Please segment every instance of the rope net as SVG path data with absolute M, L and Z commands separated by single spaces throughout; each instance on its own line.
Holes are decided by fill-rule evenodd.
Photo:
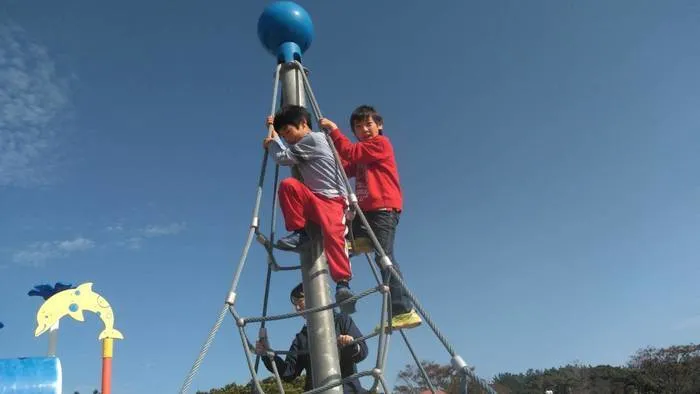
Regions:
M 380 385 L 385 394 L 391 392 L 384 377 L 384 368 L 388 354 L 389 340 L 393 331 L 398 331 L 430 391 L 436 394 L 436 389 L 429 378 L 404 331 L 392 329 L 390 315 L 389 280 L 397 281 L 404 290 L 418 312 L 451 357 L 451 365 L 460 380 L 460 393 L 467 393 L 468 386 L 474 384 L 491 394 L 497 394 L 486 381 L 476 376 L 439 329 L 395 268 L 376 237 L 359 205 L 338 153 L 328 133 L 324 133 L 335 157 L 337 169 L 348 192 L 350 207 L 349 217 L 350 243 L 353 251 L 357 250 L 355 237 L 352 231 L 352 221 L 359 218 L 366 230 L 379 265 L 390 273 L 383 282 L 368 252 L 363 252 L 377 284 L 343 301 L 291 313 L 276 315 L 267 315 L 271 278 L 273 272 L 299 270 L 301 266 L 283 266 L 277 263 L 274 252 L 275 227 L 278 198 L 279 164 L 274 167 L 273 195 L 270 231 L 268 237 L 260 230 L 259 215 L 269 153 L 265 150 L 262 159 L 251 223 L 226 301 L 199 354 L 184 381 L 179 393 L 186 394 L 228 312 L 235 320 L 250 373 L 254 390 L 258 393 L 263 394 L 258 372 L 261 356 L 273 358 L 278 355 L 289 355 L 290 351 L 269 349 L 264 355 L 258 354 L 245 329 L 249 323 L 260 323 L 258 336 L 262 341 L 268 339 L 265 327 L 267 322 L 283 320 L 327 310 L 351 303 L 378 292 L 382 296 L 379 330 L 353 340 L 342 347 L 350 346 L 377 337 L 377 357 L 373 368 L 310 390 L 306 394 L 318 393 L 341 385 L 356 378 L 373 377 L 373 382 L 369 392 L 377 392 Z M 253 317 L 240 317 L 235 308 L 236 290 L 254 238 L 265 249 L 267 260 L 267 270 L 262 315 Z M 323 116 L 303 66 L 299 61 L 276 65 L 270 115 L 274 116 L 278 103 L 279 80 L 282 67 L 294 67 L 302 78 L 304 90 L 308 98 L 312 113 L 317 123 Z M 276 363 L 271 363 L 277 387 L 280 393 L 285 393 Z M 268 131 L 271 136 L 273 126 L 269 125 Z M 300 351 L 295 354 L 307 354 L 309 351 Z

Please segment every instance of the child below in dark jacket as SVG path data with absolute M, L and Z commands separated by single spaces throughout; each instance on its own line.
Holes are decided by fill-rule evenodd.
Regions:
M 365 342 L 361 341 L 348 346 L 354 339 L 364 336 L 349 315 L 342 313 L 335 313 L 334 316 L 339 352 L 341 375 L 343 379 L 357 373 L 357 368 L 356 364 L 364 360 L 368 354 L 368 348 Z M 274 356 L 274 361 L 281 379 L 287 382 L 293 381 L 302 371 L 306 370 L 304 391 L 313 389 L 308 334 L 306 324 L 296 335 L 290 347 L 289 352 L 284 360 L 278 356 Z M 270 348 L 265 338 L 256 341 L 256 354 L 263 355 L 262 360 L 268 371 L 273 372 L 272 359 L 265 354 Z M 303 311 L 305 307 L 303 285 L 299 284 L 290 294 L 290 298 L 297 312 Z M 343 384 L 344 394 L 363 394 L 368 392 L 361 385 L 360 381 L 356 378 Z

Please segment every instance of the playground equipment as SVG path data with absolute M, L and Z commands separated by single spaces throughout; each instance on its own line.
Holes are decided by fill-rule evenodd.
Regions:
M 38 295 L 43 297 L 45 301 L 38 310 L 36 317 L 37 325 L 35 333 L 36 338 L 46 332 L 56 333 L 60 319 L 67 315 L 78 321 L 84 321 L 83 311 L 94 312 L 103 321 L 104 329 L 97 338 L 102 341 L 103 348 L 102 367 L 102 394 L 111 394 L 111 381 L 113 346 L 113 339 L 123 339 L 123 335 L 114 328 L 114 314 L 112 308 L 105 298 L 92 290 L 92 283 L 84 283 L 75 288 L 68 285 L 57 284 L 55 288 L 48 285 L 37 286 L 35 290 L 29 291 L 30 296 Z M 55 356 L 56 344 L 55 334 L 49 338 L 49 357 L 6 359 L 0 360 L 0 394 L 8 393 L 23 394 L 62 394 L 62 372 L 60 360 Z
M 45 302 L 47 300 L 56 294 L 62 291 L 73 288 L 72 284 L 65 284 L 58 282 L 53 286 L 46 284 L 38 285 L 28 292 L 28 296 L 37 296 L 42 297 Z M 56 321 L 49 329 L 48 352 L 48 356 L 56 356 L 59 327 L 59 321 Z
M 36 358 L 28 358 L 0 359 L 0 394 L 62 394 L 62 373 L 60 360 L 55 357 L 38 357 Z
M 82 311 L 91 311 L 98 315 L 106 327 L 97 338 L 102 341 L 102 394 L 110 394 L 112 385 L 112 359 L 115 339 L 124 339 L 123 335 L 114 328 L 114 315 L 112 308 L 104 297 L 92 291 L 92 283 L 84 283 L 75 289 L 65 290 L 55 295 L 44 302 L 36 315 L 37 328 L 33 335 L 38 336 L 47 331 L 63 317 L 67 315 L 78 321 L 86 321 Z
M 114 329 L 114 316 L 112 308 L 105 298 L 92 290 L 93 283 L 85 283 L 80 285 L 75 289 L 70 289 L 57 293 L 43 303 L 37 314 L 37 327 L 35 331 L 35 337 L 47 331 L 63 317 L 67 315 L 78 321 L 84 321 L 83 311 L 91 311 L 98 315 L 105 327 L 98 337 L 102 342 L 103 346 L 102 367 L 102 394 L 111 394 L 111 383 L 113 348 L 113 339 L 123 339 L 123 335 L 118 330 Z
M 394 267 L 373 233 L 369 230 L 369 239 L 353 240 L 349 248 L 353 255 L 364 254 L 377 282 L 376 286 L 340 303 L 332 303 L 329 293 L 329 276 L 318 227 L 308 226 L 307 231 L 311 238 L 311 246 L 301 251 L 299 266 L 282 266 L 277 263 L 273 251 L 277 203 L 279 167 L 275 165 L 270 234 L 266 237 L 260 230 L 259 213 L 268 155 L 264 151 L 252 218 L 247 237 L 233 280 L 222 309 L 199 354 L 183 383 L 180 393 L 186 393 L 227 313 L 231 314 L 236 322 L 255 390 L 262 393 L 257 373 L 259 362 L 259 355 L 252 361 L 253 344 L 249 339 L 245 329 L 249 323 L 260 323 L 259 336 L 266 337 L 265 322 L 305 316 L 309 337 L 314 389 L 307 393 L 340 393 L 343 380 L 366 377 L 373 377 L 372 393 L 381 385 L 384 392 L 390 392 L 384 377 L 384 367 L 388 353 L 388 345 L 392 330 L 388 311 L 389 305 L 388 283 L 382 281 L 368 253 L 375 251 L 380 257 L 379 262 L 406 291 L 416 309 L 450 355 L 453 369 L 459 374 L 461 393 L 466 393 L 469 384 L 476 384 L 489 393 L 495 393 L 488 383 L 476 376 L 439 330 Z M 307 71 L 301 62 L 303 53 L 309 48 L 315 33 L 309 14 L 303 8 L 291 1 L 277 1 L 267 6 L 258 20 L 258 36 L 265 49 L 276 57 L 277 65 L 275 71 L 271 114 L 275 114 L 279 90 L 281 94 L 280 105 L 291 104 L 307 106 L 307 100 L 316 121 L 323 117 L 307 76 Z M 349 345 L 378 336 L 377 362 L 374 368 L 341 380 L 332 309 L 354 302 L 375 292 L 382 294 L 381 329 L 361 338 L 357 338 Z M 238 314 L 235 307 L 237 286 L 254 237 L 266 249 L 268 264 L 262 316 L 244 318 Z M 296 270 L 301 270 L 307 310 L 299 312 L 267 317 L 267 305 L 272 272 Z M 351 217 L 369 227 L 346 175 L 330 138 L 326 135 L 336 157 L 336 164 L 347 188 L 351 207 Z M 398 330 L 431 391 L 435 391 L 404 332 Z M 274 370 L 278 390 L 284 393 L 278 371 Z M 270 350 L 269 355 L 289 353 L 281 350 Z M 298 177 L 298 172 L 293 167 L 292 174 Z M 359 248 L 361 242 L 370 248 Z

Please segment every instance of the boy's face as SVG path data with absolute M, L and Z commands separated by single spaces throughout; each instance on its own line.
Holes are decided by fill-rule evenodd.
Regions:
M 294 307 L 295 312 L 300 312 L 304 310 L 305 308 L 305 301 L 303 296 L 297 298 L 293 298 L 292 302 Z M 302 315 L 302 317 L 306 318 L 306 316 Z
M 282 139 L 286 142 L 290 144 L 294 144 L 303 138 L 310 130 L 304 120 L 298 126 L 292 125 L 286 125 L 281 127 L 277 132 Z
M 361 141 L 367 140 L 376 137 L 382 129 L 383 125 L 376 123 L 371 116 L 363 120 L 359 120 L 355 121 L 353 127 L 353 131 L 356 137 Z

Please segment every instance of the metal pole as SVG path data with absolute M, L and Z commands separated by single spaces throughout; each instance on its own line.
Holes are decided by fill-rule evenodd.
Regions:
M 281 104 L 284 105 L 288 104 L 293 105 L 298 105 L 306 107 L 306 99 L 303 87 L 303 80 L 299 70 L 295 67 L 293 63 L 287 63 L 282 65 L 282 69 L 280 70 L 281 96 Z
M 48 356 L 56 356 L 57 352 L 58 333 L 59 327 L 59 320 L 49 329 L 48 352 Z
M 311 364 L 313 387 L 319 387 L 342 380 L 341 376 L 333 312 L 332 308 L 322 311 L 309 314 L 306 319 L 309 336 L 309 351 Z M 302 280 L 304 289 L 306 308 L 314 308 L 328 305 L 333 302 L 330 296 L 330 278 L 322 243 L 321 229 L 311 222 L 307 226 L 307 232 L 311 238 L 310 246 L 300 252 Z M 299 70 L 292 63 L 288 63 L 283 66 L 280 76 L 282 92 L 282 104 L 288 104 L 306 106 L 306 102 L 302 77 Z M 337 386 L 322 392 L 328 394 L 342 394 L 342 386 Z M 298 171 L 294 171 L 295 177 L 300 178 Z
M 258 19 L 258 37 L 267 51 L 275 56 L 278 63 L 283 65 L 280 76 L 282 99 L 283 104 L 306 106 L 306 100 L 302 73 L 294 65 L 295 60 L 301 63 L 302 54 L 309 48 L 314 36 L 314 28 L 309 14 L 304 8 L 291 1 L 279 1 L 269 4 Z M 312 373 L 313 386 L 318 388 L 333 383 L 339 383 L 341 379 L 333 309 L 322 310 L 306 315 L 307 328 L 309 336 L 309 351 Z M 330 295 L 330 277 L 323 248 L 320 228 L 310 222 L 306 229 L 311 239 L 307 248 L 300 253 L 302 277 L 306 308 L 324 307 L 332 303 Z M 339 385 L 331 389 L 323 390 L 323 394 L 341 394 L 343 386 Z M 292 173 L 297 179 L 301 178 L 297 168 L 292 168 Z

